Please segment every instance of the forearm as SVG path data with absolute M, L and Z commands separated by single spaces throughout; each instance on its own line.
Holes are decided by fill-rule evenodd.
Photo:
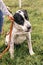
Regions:
M 2 0 L 0 0 L 0 7 L 4 15 L 7 15 L 10 20 L 13 21 L 14 21 L 12 14 L 9 12 L 6 6 Z
M 0 7 L 4 15 L 11 15 L 11 14 L 8 10 L 6 6 L 2 0 L 0 0 Z

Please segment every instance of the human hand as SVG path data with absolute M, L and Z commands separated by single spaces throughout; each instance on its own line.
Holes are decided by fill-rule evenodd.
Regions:
M 8 17 L 11 22 L 14 22 L 14 19 L 12 15 L 9 15 Z

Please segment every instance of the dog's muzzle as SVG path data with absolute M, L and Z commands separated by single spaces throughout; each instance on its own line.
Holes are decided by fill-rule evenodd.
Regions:
M 26 32 L 32 31 L 31 30 L 31 26 L 29 26 L 28 28 L 27 26 L 27 31 Z

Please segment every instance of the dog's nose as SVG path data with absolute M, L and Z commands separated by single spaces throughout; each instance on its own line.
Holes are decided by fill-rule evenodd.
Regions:
M 30 26 L 26 28 L 29 29 L 27 30 L 31 29 L 31 26 Z

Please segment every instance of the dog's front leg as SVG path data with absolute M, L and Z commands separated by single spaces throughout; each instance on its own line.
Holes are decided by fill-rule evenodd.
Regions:
M 12 38 L 10 44 L 10 50 L 9 48 L 10 54 L 11 59 L 15 58 L 14 57 L 14 42 Z
M 30 55 L 33 55 L 34 53 L 32 48 L 31 39 L 31 35 L 29 31 L 27 38 L 27 39 L 29 50 Z
M 9 52 L 10 50 L 10 56 L 12 60 L 14 57 L 14 44 L 10 43 L 10 47 Z

